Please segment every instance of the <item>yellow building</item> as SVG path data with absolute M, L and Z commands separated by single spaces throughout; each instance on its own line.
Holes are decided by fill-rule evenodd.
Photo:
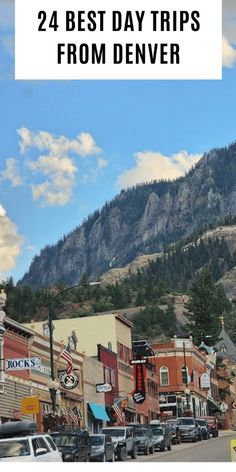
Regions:
M 119 390 L 113 398 L 127 398 L 127 418 L 133 421 L 135 413 L 135 405 L 131 397 L 134 387 L 133 371 L 129 361 L 132 357 L 132 350 L 131 329 L 133 325 L 130 321 L 118 313 L 110 313 L 112 314 L 99 315 L 80 318 L 74 318 L 57 320 L 53 320 L 54 329 L 53 336 L 55 341 L 67 343 L 68 339 L 71 335 L 73 330 L 78 338 L 78 350 L 85 355 L 91 357 L 97 356 L 97 345 L 101 344 L 117 354 L 118 364 L 118 374 Z M 43 322 L 33 322 L 25 325 L 43 335 Z

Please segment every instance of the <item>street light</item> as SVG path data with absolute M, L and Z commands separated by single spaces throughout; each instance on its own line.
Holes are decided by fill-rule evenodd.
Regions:
M 185 376 L 184 374 L 185 391 L 184 391 L 186 396 L 187 404 L 187 410 L 191 409 L 190 408 L 190 402 L 189 404 L 190 396 L 190 391 L 188 387 L 188 375 L 186 359 L 186 345 L 190 342 L 192 341 L 192 337 L 190 337 L 189 341 L 183 342 L 183 350 L 184 362 L 184 366 L 182 370 L 182 372 L 184 372 Z
M 52 413 L 55 414 L 56 410 L 56 396 L 58 387 L 58 383 L 55 380 L 54 360 L 53 343 L 53 323 L 52 323 L 54 311 L 53 306 L 54 301 L 60 296 L 66 292 L 75 288 L 78 288 L 86 286 L 91 286 L 100 285 L 101 282 L 96 281 L 88 283 L 81 284 L 77 284 L 73 286 L 68 287 L 58 293 L 53 297 L 49 295 L 48 304 L 47 303 L 48 313 L 48 327 L 49 331 L 50 351 L 50 383 L 49 390 L 51 399 L 52 407 Z

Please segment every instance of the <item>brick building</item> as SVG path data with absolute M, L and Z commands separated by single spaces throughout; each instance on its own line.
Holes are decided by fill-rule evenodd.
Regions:
M 155 353 L 155 363 L 159 379 L 159 392 L 160 412 L 161 416 L 177 417 L 186 414 L 192 414 L 195 416 L 202 416 L 207 414 L 207 400 L 208 388 L 203 387 L 202 382 L 202 375 L 207 376 L 206 358 L 202 352 L 194 345 L 191 338 L 188 339 L 175 337 L 168 342 L 164 343 L 155 343 L 151 345 Z
M 29 370 L 13 370 L 5 371 L 5 360 L 10 359 L 23 358 L 28 357 L 28 352 L 29 342 L 33 335 L 33 333 L 30 329 L 26 328 L 15 321 L 6 317 L 4 321 L 4 331 L 2 341 L 0 365 L 1 375 L 0 402 L 0 419 L 2 423 L 9 420 L 24 419 L 31 419 L 31 415 L 22 415 L 21 410 L 21 401 L 23 397 L 30 396 L 32 393 Z
M 118 368 L 117 361 L 117 354 L 110 349 L 107 348 L 100 344 L 99 343 L 97 347 L 98 351 L 98 359 L 103 365 L 104 376 L 103 377 L 103 382 L 111 385 L 112 389 L 111 391 L 105 393 L 105 401 L 106 409 L 112 422 L 116 420 L 116 419 L 112 405 L 114 404 L 115 400 L 119 394 Z

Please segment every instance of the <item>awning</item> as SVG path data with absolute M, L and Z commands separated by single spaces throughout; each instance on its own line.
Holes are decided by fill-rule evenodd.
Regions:
M 89 406 L 93 414 L 96 419 L 106 421 L 110 421 L 110 419 L 106 412 L 105 408 L 104 406 L 100 404 L 96 404 L 91 402 L 88 402 Z
M 220 411 L 219 407 L 215 401 L 213 399 L 209 398 L 207 400 L 207 404 L 209 412 L 209 413 L 213 413 L 218 412 Z

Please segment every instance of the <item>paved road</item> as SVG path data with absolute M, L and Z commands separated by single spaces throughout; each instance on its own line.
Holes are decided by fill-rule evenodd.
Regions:
M 160 450 L 153 455 L 146 456 L 139 455 L 137 461 L 140 462 L 230 462 L 230 439 L 236 439 L 236 432 L 224 432 L 223 430 L 218 438 L 211 438 L 208 440 L 195 443 L 183 443 L 180 445 L 173 446 L 171 451 L 160 452 Z

